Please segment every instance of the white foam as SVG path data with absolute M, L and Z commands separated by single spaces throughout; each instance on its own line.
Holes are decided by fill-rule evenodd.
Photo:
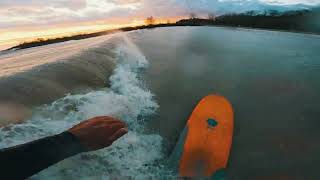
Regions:
M 14 125 L 0 130 L 0 148 L 8 147 L 43 137 L 59 133 L 69 128 L 83 120 L 96 116 L 105 115 L 113 116 L 121 119 L 127 122 L 129 126 L 129 133 L 110 147 L 99 151 L 83 154 L 67 159 L 32 177 L 32 179 L 86 179 L 90 177 L 98 177 L 102 178 L 120 176 L 140 177 L 153 176 L 157 175 L 160 171 L 161 166 L 156 162 L 163 158 L 162 149 L 162 139 L 159 135 L 153 134 L 144 134 L 143 128 L 145 119 L 157 110 L 158 106 L 153 98 L 154 96 L 148 89 L 144 88 L 144 84 L 140 81 L 139 74 L 148 66 L 148 62 L 139 50 L 126 36 L 122 35 L 117 42 L 117 57 L 118 63 L 111 78 L 110 76 L 111 87 L 85 94 L 75 95 L 69 95 L 49 105 L 38 107 L 31 118 L 23 124 Z

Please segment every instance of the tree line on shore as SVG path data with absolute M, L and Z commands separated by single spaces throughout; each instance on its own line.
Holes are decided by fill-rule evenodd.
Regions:
M 315 33 L 320 34 L 320 8 L 317 9 L 281 12 L 273 10 L 265 11 L 250 11 L 238 14 L 227 14 L 220 16 L 215 17 L 215 16 L 209 13 L 208 18 L 198 18 L 193 15 L 188 19 L 184 19 L 177 22 L 177 24 L 182 25 L 193 25 L 197 26 L 202 25 L 221 25 L 226 26 L 241 27 L 258 28 L 280 30 L 293 31 L 302 32 Z
M 217 17 L 214 13 L 209 13 L 206 18 L 200 18 L 194 13 L 190 13 L 189 18 L 183 19 L 172 24 L 168 19 L 166 23 L 157 23 L 156 17 L 150 16 L 145 19 L 145 25 L 138 26 L 134 27 L 126 27 L 114 30 L 109 30 L 93 33 L 75 35 L 71 36 L 48 39 L 39 38 L 33 41 L 23 43 L 8 49 L 22 49 L 44 45 L 61 42 L 72 40 L 76 40 L 99 36 L 108 34 L 116 32 L 120 30 L 123 31 L 129 31 L 141 29 L 147 29 L 159 27 L 178 26 L 204 26 L 217 25 L 237 27 L 262 28 L 269 29 L 282 30 L 303 32 L 316 33 L 320 34 L 320 24 L 319 20 L 320 16 L 320 7 L 312 10 L 305 10 L 293 11 L 281 12 L 273 10 L 263 11 L 250 11 L 242 13 L 236 14 L 225 14 Z

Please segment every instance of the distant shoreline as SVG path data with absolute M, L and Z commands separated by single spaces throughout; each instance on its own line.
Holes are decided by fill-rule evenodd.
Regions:
M 255 16 L 247 14 L 231 14 L 217 17 L 213 19 L 205 19 L 197 18 L 183 19 L 175 23 L 157 24 L 145 25 L 133 27 L 126 27 L 115 29 L 107 30 L 91 33 L 84 34 L 80 34 L 69 36 L 46 39 L 39 38 L 39 39 L 29 42 L 25 42 L 20 44 L 1 51 L 0 52 L 5 52 L 15 50 L 25 49 L 35 47 L 52 44 L 74 40 L 78 40 L 105 35 L 112 34 L 120 31 L 125 32 L 137 30 L 158 28 L 163 27 L 195 26 L 207 26 L 239 28 L 250 29 L 264 30 L 284 32 L 298 33 L 320 35 L 320 27 L 304 27 L 303 24 L 306 19 L 314 18 L 320 16 L 320 10 L 315 11 L 300 11 L 288 12 L 285 14 L 279 15 L 270 16 L 272 15 L 255 15 Z
M 177 26 L 174 24 L 157 24 L 155 25 L 147 25 L 132 27 L 126 27 L 101 31 L 92 33 L 80 34 L 68 36 L 54 38 L 44 39 L 40 38 L 37 40 L 26 42 L 20 44 L 1 51 L 0 52 L 4 52 L 12 50 L 17 50 L 30 48 L 35 47 L 52 44 L 69 41 L 74 40 L 79 40 L 84 39 L 101 36 L 105 35 L 112 34 L 119 32 L 125 32 L 143 29 L 150 29 L 160 27 L 170 27 Z
M 215 27 L 236 28 L 246 29 L 257 30 L 266 30 L 271 31 L 286 32 L 303 34 L 307 34 L 320 35 L 320 33 L 314 32 L 297 31 L 291 30 L 274 29 L 268 28 L 257 28 L 241 26 L 237 26 L 215 25 L 180 25 L 158 24 L 160 25 L 144 26 L 132 27 L 128 27 L 103 31 L 97 32 L 96 33 L 82 34 L 64 37 L 61 37 L 53 39 L 48 39 L 41 41 L 33 41 L 20 44 L 1 51 L 0 52 L 4 52 L 12 50 L 19 50 L 42 46 L 52 44 L 64 42 L 74 40 L 80 40 L 95 37 L 111 34 L 113 34 L 119 32 L 127 32 L 137 30 L 147 29 L 151 29 L 165 27 L 187 27 L 198 26 Z

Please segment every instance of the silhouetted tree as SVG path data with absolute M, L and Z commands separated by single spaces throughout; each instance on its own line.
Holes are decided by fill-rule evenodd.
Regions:
M 214 14 L 215 13 L 209 13 L 208 15 L 208 19 L 214 21 L 216 17 Z
M 189 18 L 192 19 L 196 19 L 197 17 L 198 16 L 194 13 L 190 13 Z
M 145 21 L 146 24 L 149 25 L 153 25 L 155 22 L 155 20 L 153 16 L 149 16 L 151 17 L 147 17 Z
M 276 10 L 269 10 L 269 15 L 272 16 L 279 16 L 280 14 L 281 13 Z
M 43 38 L 37 38 L 35 41 L 41 42 L 46 40 Z
M 251 11 L 247 11 L 246 14 L 250 16 L 252 16 L 256 14 L 256 12 L 252 10 Z

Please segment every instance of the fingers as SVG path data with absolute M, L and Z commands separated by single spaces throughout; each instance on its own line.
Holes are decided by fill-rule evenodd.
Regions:
M 117 141 L 116 140 L 124 135 L 128 132 L 127 128 L 122 128 L 120 129 L 113 134 L 109 139 L 111 142 Z
M 116 131 L 122 128 L 126 128 L 127 127 L 125 123 L 121 122 L 117 122 L 119 123 L 114 123 L 110 125 L 110 129 L 114 131 Z
M 127 126 L 126 123 L 114 118 L 106 116 L 99 116 L 101 117 L 97 117 L 84 121 L 70 129 L 68 131 L 74 135 L 85 145 L 91 150 L 96 150 L 104 148 L 109 146 L 115 141 L 122 136 L 128 132 Z
M 91 118 L 97 121 L 108 121 L 112 122 L 116 121 L 120 121 L 121 120 L 108 116 L 97 116 L 99 117 Z
M 119 123 L 119 122 L 123 123 L 123 122 L 117 119 L 107 116 L 98 116 L 100 117 L 95 117 L 88 120 L 82 122 L 81 124 L 87 125 L 96 126 L 104 124 L 106 124 Z
M 109 129 L 107 130 L 115 131 L 119 129 L 123 128 L 127 126 L 124 122 L 120 121 L 110 121 L 112 122 L 106 121 L 108 122 L 102 122 L 96 123 L 93 125 L 92 126 L 92 127 L 97 129 L 100 128 L 106 128 L 106 130 Z

